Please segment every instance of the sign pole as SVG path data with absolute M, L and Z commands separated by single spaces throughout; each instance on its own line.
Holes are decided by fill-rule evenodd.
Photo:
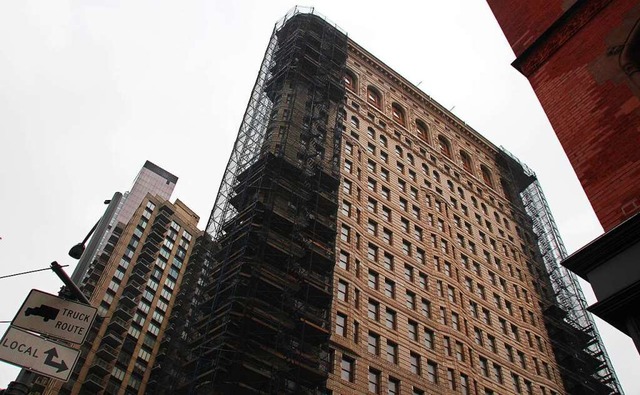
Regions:
M 51 264 L 51 268 L 53 271 L 61 280 L 65 285 L 66 289 L 78 300 L 87 305 L 91 305 L 89 301 L 86 297 L 79 289 L 77 286 L 70 278 L 63 269 L 62 266 L 57 263 L 57 261 L 53 261 Z
M 25 369 L 21 369 L 21 370 L 15 381 L 10 382 L 4 394 L 9 395 L 26 395 L 30 392 L 31 388 L 30 384 L 33 380 L 33 373 Z

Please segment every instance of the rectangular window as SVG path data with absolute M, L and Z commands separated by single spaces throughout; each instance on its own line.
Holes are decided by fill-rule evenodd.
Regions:
M 413 282 L 414 277 L 414 271 L 413 267 L 409 266 L 410 265 L 405 265 L 404 270 L 404 276 L 406 281 L 409 282 Z
M 354 382 L 354 370 L 355 360 L 346 356 L 342 356 L 341 367 L 341 378 L 346 381 L 350 382 Z
M 340 251 L 340 254 L 339 261 L 338 265 L 341 269 L 348 270 L 349 258 L 349 254 L 343 251 Z
M 350 240 L 350 228 L 347 226 L 343 224 L 341 228 L 341 240 L 348 243 Z
M 421 375 L 421 356 L 415 353 L 411 352 L 410 355 L 410 369 L 411 373 L 418 375 Z
M 386 327 L 390 329 L 396 329 L 396 312 L 391 309 L 387 308 L 386 311 Z
M 392 231 L 386 228 L 383 228 L 383 239 L 387 244 L 391 245 L 393 241 L 393 236 Z
M 486 358 L 480 357 L 479 359 L 479 363 L 481 372 L 484 377 L 489 377 L 488 366 L 488 362 Z
M 389 377 L 388 386 L 388 395 L 399 395 L 400 393 L 400 384 L 399 380 Z
M 385 295 L 390 298 L 393 299 L 395 298 L 395 282 L 389 279 L 386 279 L 385 282 Z
M 456 385 L 454 373 L 453 369 L 447 369 L 447 379 L 449 387 L 449 389 L 454 390 L 456 389 Z
M 369 260 L 376 262 L 377 262 L 378 258 L 378 247 L 372 244 L 368 244 L 367 256 Z
M 367 208 L 369 212 L 376 213 L 377 211 L 377 201 L 371 198 L 368 199 Z
M 369 369 L 368 380 L 368 388 L 369 392 L 376 394 L 380 394 L 380 372 L 371 368 Z
M 469 382 L 468 376 L 464 375 L 465 374 L 460 374 L 460 382 L 461 394 L 464 395 L 470 395 Z
M 351 204 L 347 201 L 343 201 L 342 204 L 342 214 L 348 217 L 350 216 L 351 212 Z
M 387 253 L 384 253 L 383 262 L 385 270 L 392 271 L 394 270 L 394 257 L 391 255 Z
M 375 272 L 371 270 L 369 270 L 368 275 L 368 286 L 373 289 L 378 289 L 378 285 L 379 277 L 378 273 Z
M 339 279 L 338 284 L 338 292 L 337 294 L 338 300 L 346 302 L 348 301 L 348 284 L 345 282 Z
M 456 347 L 455 345 L 456 352 L 456 356 L 457 360 L 463 362 L 465 359 L 464 349 L 464 345 L 460 342 L 456 342 Z
M 413 292 L 409 291 L 406 291 L 406 306 L 408 309 L 415 310 L 416 296 Z
M 438 383 L 438 370 L 437 363 L 436 363 L 432 361 L 428 361 L 427 364 L 427 378 L 430 382 L 434 383 Z
M 452 312 L 451 318 L 452 326 L 455 329 L 459 331 L 460 331 L 460 322 L 458 313 Z
M 434 334 L 433 330 L 427 329 L 425 327 L 424 334 L 424 343 L 427 348 L 433 350 L 435 349 Z
M 336 320 L 336 333 L 340 336 L 346 336 L 346 325 L 347 317 L 341 313 L 337 313 Z
M 379 355 L 379 343 L 380 339 L 378 335 L 372 332 L 369 332 L 368 337 L 368 352 L 369 352 L 375 355 Z
M 428 300 L 424 299 L 422 299 L 421 302 L 421 307 L 422 313 L 425 318 L 431 318 L 431 304 Z
M 369 234 L 375 236 L 377 236 L 378 230 L 378 224 L 374 221 L 370 219 L 369 218 L 367 229 Z
M 449 302 L 454 303 L 456 303 L 456 299 L 455 290 L 452 286 L 448 286 L 447 289 L 448 296 Z
M 413 321 L 409 320 L 407 325 L 409 338 L 414 341 L 418 341 L 418 323 Z
M 394 364 L 398 364 L 398 346 L 395 342 L 387 341 L 387 361 Z
M 513 389 L 515 394 L 521 394 L 522 392 L 521 386 L 520 383 L 520 379 L 518 375 L 514 373 L 511 373 L 511 376 L 513 385 Z
M 447 356 L 452 356 L 451 343 L 450 339 L 448 336 L 444 336 L 443 339 L 443 347 Z
M 412 254 L 412 246 L 410 242 L 406 240 L 403 239 L 402 241 L 402 245 L 403 253 L 408 256 L 411 256 Z
M 493 366 L 494 378 L 496 382 L 501 383 L 503 382 L 502 373 L 502 367 L 494 363 Z
M 351 193 L 351 185 L 352 185 L 350 181 L 345 179 L 343 181 L 343 192 L 348 195 L 352 194 Z
M 368 307 L 368 317 L 373 320 L 378 321 L 379 319 L 379 303 L 375 301 L 371 300 L 369 300 Z

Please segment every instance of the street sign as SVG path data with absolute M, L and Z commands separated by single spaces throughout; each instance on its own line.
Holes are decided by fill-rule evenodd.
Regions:
M 38 290 L 33 288 L 12 322 L 11 325 L 24 329 L 40 333 L 69 342 L 80 344 L 84 341 L 96 315 L 97 309 L 87 305 L 67 300 Z
M 10 326 L 5 334 L 0 341 L 0 359 L 15 365 L 20 366 L 33 371 L 52 378 L 67 381 L 79 356 L 80 351 L 59 344 Z

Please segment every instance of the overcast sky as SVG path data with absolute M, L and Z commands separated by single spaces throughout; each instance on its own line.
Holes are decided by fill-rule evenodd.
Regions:
M 0 275 L 47 267 L 54 259 L 73 268 L 76 262 L 67 256 L 68 249 L 82 239 L 104 210 L 102 202 L 118 190 L 127 190 L 146 158 L 180 177 L 174 194 L 201 216 L 200 228 L 205 226 L 252 87 L 273 26 L 294 4 L 286 1 L 205 1 L 5 0 L 0 2 L 0 251 Z M 509 65 L 515 57 L 484 0 L 406 1 L 381 2 L 343 1 L 318 1 L 315 8 L 346 31 L 350 37 L 499 146 L 504 146 L 537 172 L 569 252 L 575 251 L 603 232 L 527 80 Z M 600 320 L 599 329 L 627 395 L 640 394 L 637 372 L 640 360 L 631 340 Z M 0 280 L 0 320 L 10 322 L 31 287 L 55 293 L 62 284 L 50 271 Z M 0 388 L 15 378 L 18 369 L 0 361 Z M 585 287 L 590 303 L 594 302 L 589 285 Z M 8 325 L 1 323 L 0 334 Z

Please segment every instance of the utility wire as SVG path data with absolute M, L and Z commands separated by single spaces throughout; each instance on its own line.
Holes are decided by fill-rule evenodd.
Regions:
M 39 269 L 35 270 L 18 273 L 11 274 L 2 276 L 0 276 L 0 280 L 1 279 L 18 276 L 21 275 L 34 273 L 48 270 L 52 270 L 51 266 L 47 268 Z M 64 266 L 59 266 L 62 267 L 67 267 L 70 265 L 62 265 Z

